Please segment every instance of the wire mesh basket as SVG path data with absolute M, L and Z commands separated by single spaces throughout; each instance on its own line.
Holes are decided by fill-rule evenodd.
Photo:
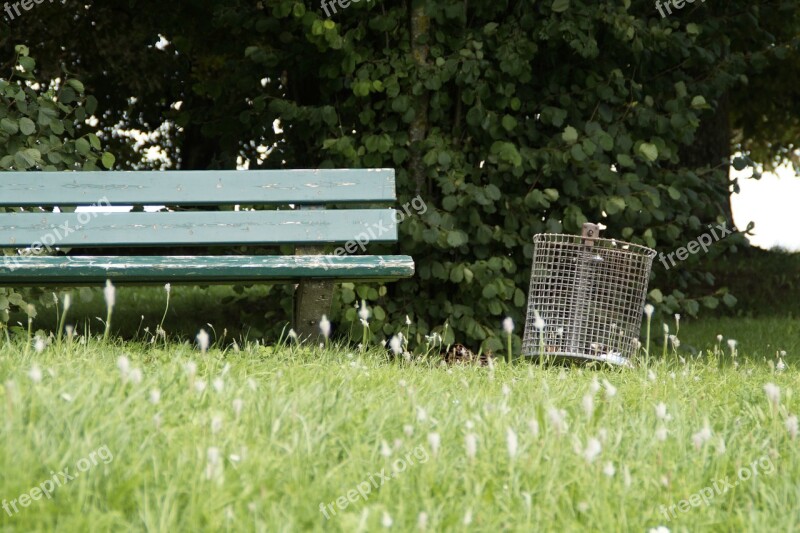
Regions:
M 612 364 L 630 366 L 632 357 L 638 349 L 643 310 L 652 264 L 656 251 L 643 246 L 599 237 L 600 227 L 596 224 L 586 223 L 581 236 L 557 234 L 539 234 L 534 237 L 534 251 L 527 314 L 522 351 L 524 356 L 604 361 Z

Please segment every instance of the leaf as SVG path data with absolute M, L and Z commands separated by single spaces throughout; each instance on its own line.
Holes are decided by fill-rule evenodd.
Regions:
M 28 72 L 32 72 L 35 68 L 35 61 L 33 58 L 25 56 L 19 58 L 19 62 L 20 66 L 22 66 L 24 70 Z
M 617 156 L 617 160 L 620 165 L 624 167 L 628 167 L 630 168 L 635 166 L 635 163 L 631 157 L 626 154 L 618 154 Z
M 709 107 L 704 97 L 700 95 L 693 97 L 691 104 L 692 108 L 699 109 L 701 109 Z
M 686 25 L 686 30 L 689 35 L 699 35 L 700 33 L 700 27 L 695 23 L 690 23 Z
M 674 187 L 669 185 L 668 189 L 668 193 L 671 199 L 676 200 L 680 199 L 681 195 L 679 191 Z
M 655 144 L 649 143 L 642 143 L 639 148 L 639 152 L 649 161 L 654 162 L 658 157 L 658 150 Z
M 21 132 L 25 135 L 32 135 L 36 130 L 35 123 L 27 117 L 22 117 L 19 122 L 19 128 Z
M 564 130 L 562 134 L 562 139 L 566 142 L 571 144 L 576 142 L 578 138 L 578 133 L 575 128 L 571 126 L 567 126 Z
M 561 13 L 569 9 L 570 5 L 570 0 L 555 0 L 552 5 L 552 11 L 557 13 Z
M 88 136 L 89 141 L 93 149 L 98 150 L 98 151 L 102 149 L 101 144 L 98 137 L 93 133 L 89 133 Z
M 76 141 L 75 145 L 77 150 L 79 154 L 84 155 L 88 155 L 91 149 L 90 144 L 85 138 L 81 138 Z
M 654 289 L 650 291 L 649 295 L 650 299 L 657 303 L 661 303 L 663 300 L 663 295 L 660 289 Z
M 111 170 L 115 163 L 115 156 L 109 152 L 105 152 L 102 156 L 101 161 L 105 168 Z
M 3 118 L 5 119 L 0 120 L 0 127 L 6 132 L 12 135 L 18 133 L 19 129 L 17 122 L 15 120 L 7 118 Z
M 79 93 L 83 93 L 85 89 L 83 83 L 80 81 L 76 79 L 71 79 L 67 81 L 67 84 Z
M 626 206 L 625 200 L 620 197 L 612 197 L 606 202 L 605 206 L 605 210 L 608 215 L 613 215 L 618 213 L 624 210 Z

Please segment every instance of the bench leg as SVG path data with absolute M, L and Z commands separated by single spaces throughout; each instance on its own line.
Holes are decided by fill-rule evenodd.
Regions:
M 295 290 L 294 299 L 293 322 L 293 328 L 301 341 L 321 342 L 319 325 L 322 315 L 330 315 L 331 301 L 333 290 L 333 281 L 321 280 L 308 280 L 300 283 Z

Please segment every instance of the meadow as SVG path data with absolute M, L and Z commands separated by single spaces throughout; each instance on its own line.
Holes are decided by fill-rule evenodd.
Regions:
M 791 319 L 726 319 L 681 322 L 679 347 L 652 346 L 653 360 L 634 369 L 543 366 L 521 360 L 510 366 L 500 359 L 489 367 L 441 364 L 439 357 L 394 358 L 380 346 L 365 351 L 332 342 L 326 347 L 297 347 L 290 340 L 268 345 L 241 337 L 236 344 L 211 334 L 207 351 L 193 341 L 161 337 L 124 342 L 102 338 L 102 328 L 92 336 L 0 339 L 0 395 L 2 451 L 0 460 L 0 531 L 392 531 L 788 531 L 798 529 L 798 387 L 796 326 Z M 155 331 L 161 313 L 153 309 L 149 329 Z M 183 313 L 179 300 L 172 312 Z

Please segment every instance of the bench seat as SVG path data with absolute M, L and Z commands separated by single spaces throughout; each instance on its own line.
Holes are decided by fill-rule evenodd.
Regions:
M 366 252 L 366 244 L 398 242 L 398 222 L 410 213 L 397 211 L 394 169 L 324 169 L 254 170 L 83 172 L 0 172 L 0 209 L 0 225 L 0 249 L 12 251 L 12 255 L 0 255 L 0 286 L 84 286 L 104 284 L 109 279 L 115 284 L 242 284 L 294 282 L 293 327 L 302 340 L 318 337 L 320 316 L 330 313 L 334 283 L 341 281 L 390 281 L 414 276 L 413 258 L 400 255 L 350 255 Z M 277 248 L 294 248 L 293 255 L 253 255 L 262 252 L 273 254 Z M 221 255 L 213 255 L 212 247 L 222 247 Z M 187 255 L 197 248 L 202 255 Z
M 115 284 L 191 283 L 208 283 L 289 282 L 303 279 L 386 281 L 409 277 L 414 274 L 414 262 L 410 256 L 346 256 L 324 255 L 290 256 L 219 256 L 12 256 L 0 257 L 0 286 L 49 286 L 100 285 L 109 279 Z

